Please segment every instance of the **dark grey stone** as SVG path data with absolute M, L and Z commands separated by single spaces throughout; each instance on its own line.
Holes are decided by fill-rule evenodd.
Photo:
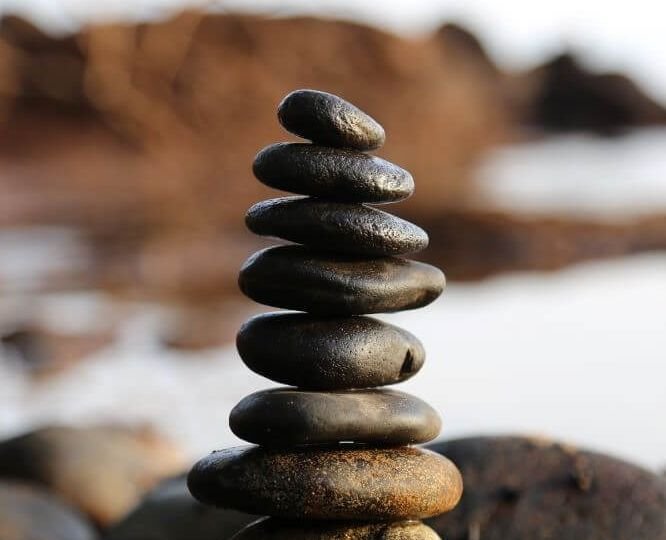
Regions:
M 104 540 L 228 540 L 247 525 L 257 520 L 258 516 L 203 505 L 194 499 L 187 489 L 185 475 L 165 480 L 148 494 L 136 508 L 106 533 Z
M 428 442 L 437 437 L 441 428 L 441 420 L 436 411 L 426 403 L 412 395 L 392 390 L 353 390 L 333 392 L 319 392 L 305 391 L 292 388 L 277 388 L 254 393 L 242 399 L 231 412 L 229 424 L 234 434 L 245 441 L 266 446 L 291 446 L 348 442 L 398 446 Z
M 666 540 L 666 483 L 657 474 L 618 459 L 540 438 L 506 437 L 478 437 L 454 440 L 434 444 L 429 448 L 445 454 L 460 467 L 465 483 L 465 493 L 458 507 L 450 514 L 433 519 L 429 523 L 441 536 L 450 540 L 469 540 L 471 530 L 480 531 L 483 540 L 549 540 L 553 539 L 592 540 Z
M 240 356 L 248 367 L 255 372 L 277 382 L 307 389 L 327 389 L 362 388 L 389 385 L 409 379 L 421 369 L 425 359 L 425 351 L 417 338 L 405 330 L 369 317 L 330 317 L 305 314 L 276 312 L 259 315 L 245 322 L 237 335 L 237 346 Z
M 462 480 L 456 467 L 447 459 L 437 454 L 413 447 L 384 448 L 372 449 L 345 445 L 335 448 L 309 448 L 305 450 L 273 450 L 255 446 L 230 449 L 216 452 L 199 461 L 188 474 L 188 486 L 194 497 L 204 503 L 251 513 L 290 519 L 388 521 L 419 519 L 440 514 L 453 508 L 462 494 Z
M 65 504 L 47 490 L 21 483 L 8 481 L 0 481 L 0 539 L 5 540 L 96 540 L 98 536 L 91 524 L 85 517 Z
M 232 540 L 440 540 L 439 536 L 429 527 L 418 521 L 383 523 L 372 523 L 368 524 L 347 522 L 298 522 L 267 518 L 259 521 L 249 526 L 235 536 Z
M 385 132 L 381 125 L 368 115 L 347 101 L 333 94 L 309 89 L 295 90 L 285 97 L 278 107 L 278 118 L 283 127 L 294 134 L 325 146 L 349 148 L 364 151 L 381 147 L 385 140 Z
M 423 229 L 401 218 L 365 205 L 340 203 L 305 197 L 286 197 L 263 201 L 250 208 L 246 216 L 246 223 L 249 229 L 257 234 L 277 237 L 298 243 L 338 252 L 371 255 L 401 255 L 419 251 L 427 247 L 428 237 Z
M 380 203 L 397 201 L 409 197 L 414 189 L 413 178 L 407 171 L 383 159 L 351 150 L 337 149 L 315 145 L 298 143 L 278 143 L 266 147 L 257 154 L 253 166 L 255 176 L 262 182 L 271 187 L 295 193 L 325 198 L 338 201 Z
M 422 307 L 432 302 L 442 293 L 445 283 L 445 277 L 439 269 L 423 263 L 388 257 L 372 259 L 356 256 L 324 253 L 301 246 L 290 245 L 268 248 L 252 255 L 242 266 L 239 278 L 240 288 L 247 296 L 260 303 L 276 307 L 329 315 L 392 312 Z

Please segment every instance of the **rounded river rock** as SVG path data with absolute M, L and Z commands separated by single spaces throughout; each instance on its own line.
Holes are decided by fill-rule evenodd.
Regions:
M 666 540 L 666 481 L 657 474 L 616 458 L 543 439 L 505 436 L 464 438 L 431 445 L 432 449 L 446 454 L 460 467 L 465 481 L 465 494 L 458 507 L 449 514 L 436 517 L 428 523 L 444 538 L 451 540 L 467 540 L 471 529 L 481 530 L 484 540 L 548 540 L 555 539 L 616 540 Z
M 238 334 L 236 342 L 240 356 L 251 370 L 274 381 L 307 389 L 335 389 L 375 387 L 398 383 L 410 378 L 420 370 L 425 360 L 425 350 L 417 338 L 405 330 L 370 317 L 329 317 L 298 313 L 275 312 L 256 316 L 244 323 Z
M 274 188 L 295 193 L 341 201 L 378 203 L 398 201 L 410 196 L 414 189 L 414 181 L 409 172 L 381 158 L 354 151 L 300 143 L 278 143 L 269 146 L 260 151 L 254 160 L 253 169 L 255 176 L 263 183 Z
M 354 148 L 362 151 L 375 149 L 381 147 L 385 140 L 385 132 L 381 125 L 368 115 L 347 101 L 330 93 L 307 89 L 293 91 L 285 97 L 278 107 L 278 118 L 283 127 L 291 133 L 325 146 Z
M 329 315 L 392 312 L 423 307 L 439 297 L 445 285 L 445 277 L 439 269 L 424 263 L 388 257 L 372 259 L 356 256 L 325 253 L 295 245 L 268 248 L 253 254 L 242 266 L 238 284 L 245 295 L 260 303 L 276 307 Z
M 344 442 L 367 443 L 378 445 L 407 445 L 427 442 L 437 437 L 441 428 L 441 420 L 436 411 L 422 400 L 409 394 L 392 390 L 353 390 L 333 392 L 312 392 L 289 388 L 277 388 L 258 392 L 245 397 L 233 409 L 230 416 L 230 426 L 235 435 L 246 441 L 265 446 L 287 446 Z
M 334 251 L 372 255 L 400 255 L 419 251 L 428 246 L 428 237 L 424 230 L 417 226 L 396 216 L 365 205 L 340 203 L 305 197 L 286 197 L 263 201 L 250 208 L 246 216 L 246 223 L 249 229 L 256 234 L 277 237 L 301 244 L 311 245 Z
M 440 514 L 454 508 L 462 493 L 462 479 L 455 465 L 447 459 L 429 451 L 411 447 L 384 449 L 355 448 L 350 445 L 329 449 L 287 450 L 281 451 L 252 446 L 218 451 L 199 461 L 189 473 L 188 485 L 193 496 L 204 503 L 251 513 L 290 519 L 386 521 L 419 519 Z
M 439 536 L 429 527 L 418 521 L 362 524 L 364 523 L 308 522 L 304 523 L 267 518 L 249 526 L 235 536 L 231 540 L 440 540 Z

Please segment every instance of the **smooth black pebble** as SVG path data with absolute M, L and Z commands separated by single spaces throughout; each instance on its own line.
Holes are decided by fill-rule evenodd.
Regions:
M 237 348 L 242 359 L 251 370 L 274 381 L 306 389 L 335 389 L 375 387 L 398 383 L 409 379 L 421 369 L 425 360 L 425 351 L 419 340 L 406 330 L 369 317 L 331 317 L 297 313 L 274 312 L 255 316 L 243 324 L 237 336 Z
M 393 390 L 353 390 L 333 392 L 304 391 L 293 388 L 277 388 L 254 393 L 242 399 L 231 412 L 229 424 L 234 434 L 245 441 L 266 446 L 289 446 L 349 442 L 396 446 L 423 443 L 433 440 L 438 435 L 441 428 L 441 420 L 436 411 L 422 400 L 409 394 Z
M 252 206 L 246 214 L 246 223 L 249 229 L 256 234 L 277 237 L 297 243 L 309 245 L 336 252 L 394 256 L 417 252 L 428 246 L 428 237 L 423 229 L 407 221 L 386 212 L 361 204 L 350 204 L 328 201 L 306 197 L 286 197 L 263 201 Z
M 325 146 L 351 148 L 362 151 L 372 150 L 381 147 L 385 140 L 385 132 L 381 125 L 368 115 L 347 101 L 335 95 L 317 90 L 304 89 L 292 92 L 285 97 L 278 107 L 278 118 L 283 127 L 291 133 Z
M 424 307 L 439 297 L 445 286 L 445 275 L 438 269 L 424 263 L 388 257 L 370 259 L 366 257 L 338 255 L 312 250 L 303 246 L 290 245 L 268 248 L 253 254 L 242 266 L 239 277 L 239 285 L 244 294 L 262 304 L 288 309 L 331 315 L 393 312 Z
M 409 172 L 383 159 L 355 151 L 301 143 L 278 143 L 269 146 L 260 151 L 254 160 L 253 169 L 255 176 L 262 182 L 270 187 L 300 194 L 316 196 L 338 201 L 355 202 L 384 203 L 405 199 L 413 193 L 414 181 Z

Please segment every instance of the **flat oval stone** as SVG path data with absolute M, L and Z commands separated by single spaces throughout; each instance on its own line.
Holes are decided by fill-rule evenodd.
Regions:
M 440 540 L 439 536 L 429 527 L 419 521 L 396 522 L 390 523 L 316 522 L 297 522 L 281 520 L 273 518 L 267 518 L 250 525 L 233 537 L 232 540 Z
M 428 237 L 424 230 L 417 226 L 396 216 L 362 204 L 346 204 L 305 197 L 286 197 L 263 201 L 251 207 L 246 215 L 246 223 L 249 229 L 256 234 L 277 237 L 301 244 L 324 247 L 328 250 L 346 253 L 356 253 L 370 255 L 401 255 L 419 251 L 428 246 Z
M 355 151 L 301 143 L 277 143 L 269 146 L 260 151 L 254 160 L 253 169 L 255 176 L 266 185 L 281 190 L 340 201 L 377 203 L 398 201 L 407 198 L 414 192 L 414 182 L 412 176 L 405 170 L 383 159 Z
M 242 266 L 239 278 L 239 285 L 244 294 L 259 303 L 282 308 L 331 315 L 391 312 L 419 308 L 432 302 L 442 293 L 445 283 L 445 277 L 439 269 L 423 263 L 388 257 L 370 259 L 358 256 L 324 253 L 301 246 L 289 245 L 268 248 L 253 254 Z
M 245 397 L 235 406 L 230 415 L 230 427 L 234 434 L 245 441 L 266 446 L 289 446 L 349 442 L 396 446 L 428 442 L 437 437 L 441 428 L 441 420 L 436 411 L 421 399 L 406 393 L 392 390 L 353 390 L 333 392 L 316 392 L 287 388 L 277 388 L 258 392 Z
M 408 331 L 370 317 L 320 317 L 308 314 L 276 312 L 255 316 L 242 325 L 236 340 L 238 351 L 245 364 L 253 371 L 274 381 L 307 389 L 326 389 L 363 388 L 395 384 L 409 379 L 420 370 L 425 360 L 425 351 L 419 340 Z
M 353 447 L 347 449 L 343 446 L 331 449 L 275 450 L 255 446 L 236 448 L 216 452 L 199 461 L 188 474 L 188 486 L 194 497 L 204 503 L 251 513 L 290 519 L 388 521 L 420 519 L 446 512 L 455 506 L 462 494 L 462 479 L 455 465 L 446 458 L 426 450 L 412 447 L 373 449 Z
M 293 91 L 285 97 L 278 107 L 278 118 L 283 127 L 291 133 L 325 146 L 352 148 L 363 151 L 379 148 L 385 143 L 385 132 L 381 125 L 368 115 L 347 101 L 335 95 L 325 92 L 307 89 Z

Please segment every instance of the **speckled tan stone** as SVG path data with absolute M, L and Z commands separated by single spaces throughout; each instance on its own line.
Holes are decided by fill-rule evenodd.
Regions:
M 391 523 L 378 523 L 370 524 L 325 522 L 321 523 L 303 523 L 287 522 L 269 518 L 257 522 L 249 526 L 233 537 L 232 540 L 390 540 L 440 540 L 439 536 L 429 527 L 418 521 Z
M 241 447 L 216 452 L 199 461 L 190 472 L 187 483 L 191 492 L 201 502 L 251 513 L 291 519 L 388 521 L 426 518 L 448 511 L 456 505 L 462 495 L 462 479 L 455 465 L 446 458 L 422 449 L 407 447 L 384 449 L 340 446 L 328 449 L 314 448 L 301 450 L 270 450 L 259 447 Z

